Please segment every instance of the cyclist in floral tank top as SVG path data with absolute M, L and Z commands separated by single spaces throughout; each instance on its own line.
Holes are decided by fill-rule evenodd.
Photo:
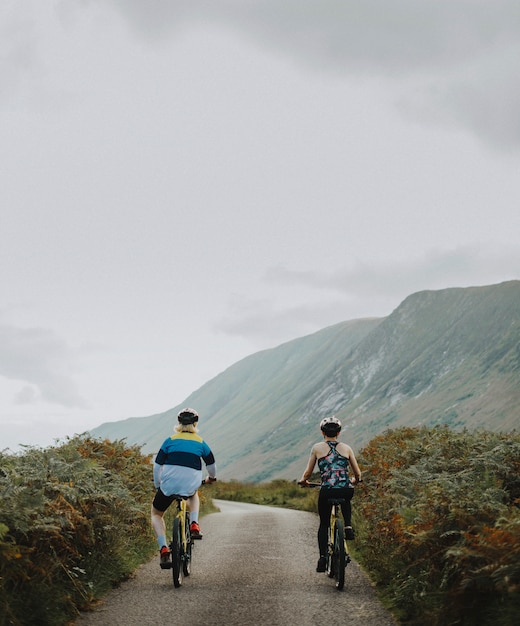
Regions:
M 322 420 L 319 425 L 325 440 L 312 446 L 308 464 L 299 482 L 304 485 L 308 483 L 317 462 L 321 475 L 321 486 L 318 501 L 318 511 L 320 519 L 320 525 L 318 531 L 318 543 L 320 556 L 317 567 L 317 572 L 324 572 L 326 568 L 327 540 L 332 505 L 330 499 L 344 499 L 341 507 L 345 525 L 345 538 L 350 540 L 354 539 L 354 531 L 351 525 L 351 502 L 354 492 L 354 484 L 361 482 L 361 473 L 354 454 L 350 446 L 336 440 L 342 428 L 341 421 L 333 416 Z M 349 466 L 354 475 L 349 477 Z

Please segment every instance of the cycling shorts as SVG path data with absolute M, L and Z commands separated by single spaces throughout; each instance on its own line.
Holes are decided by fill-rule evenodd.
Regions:
M 169 496 L 165 495 L 159 487 L 156 493 L 152 504 L 155 509 L 161 512 L 165 512 L 171 504 L 178 496 L 177 494 L 173 494 Z

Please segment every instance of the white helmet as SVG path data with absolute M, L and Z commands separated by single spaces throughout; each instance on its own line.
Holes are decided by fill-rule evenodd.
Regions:
M 332 417 L 327 417 L 321 420 L 320 424 L 320 428 L 326 435 L 331 436 L 337 435 L 341 430 L 342 426 L 341 421 L 334 416 L 330 416 Z
M 199 417 L 198 413 L 193 409 L 188 407 L 181 410 L 178 414 L 178 420 L 180 424 L 185 425 L 196 424 L 194 423 L 198 422 Z

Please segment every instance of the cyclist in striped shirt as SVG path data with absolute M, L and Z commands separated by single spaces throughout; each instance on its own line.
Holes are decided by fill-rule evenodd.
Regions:
M 198 414 L 194 409 L 186 408 L 178 413 L 178 424 L 175 429 L 176 433 L 164 441 L 155 459 L 153 471 L 154 483 L 157 491 L 152 504 L 151 521 L 159 546 L 161 558 L 161 562 L 169 560 L 169 551 L 167 547 L 164 514 L 177 495 L 186 496 L 188 508 L 190 512 L 190 532 L 193 539 L 202 539 L 198 518 L 200 501 L 199 503 L 198 489 L 202 482 L 202 460 L 206 466 L 210 482 L 216 481 L 216 466 L 214 456 L 209 446 L 197 433 Z

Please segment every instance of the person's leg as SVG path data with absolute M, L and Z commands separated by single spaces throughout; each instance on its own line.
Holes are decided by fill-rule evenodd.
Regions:
M 187 504 L 190 515 L 190 534 L 192 539 L 202 539 L 203 535 L 202 535 L 198 521 L 199 515 L 200 502 L 198 492 L 197 492 L 187 500 Z
M 341 490 L 345 492 L 340 496 L 345 499 L 341 506 L 345 527 L 345 538 L 349 540 L 354 539 L 354 532 L 351 523 L 352 509 L 351 504 L 351 500 L 354 494 L 354 488 L 348 487 L 343 490 Z
M 164 519 L 164 514 L 172 502 L 172 498 L 170 496 L 166 496 L 160 489 L 158 489 L 153 500 L 151 510 L 151 525 L 156 536 L 159 547 L 161 549 L 167 545 L 166 538 L 166 531 Z
M 318 544 L 320 557 L 318 564 L 317 571 L 325 571 L 325 566 L 328 544 L 328 534 L 330 521 L 330 517 L 332 505 L 330 503 L 328 497 L 327 490 L 321 488 L 320 491 L 318 501 L 318 512 L 320 520 L 320 523 L 318 531 Z
M 166 546 L 166 531 L 164 519 L 164 512 L 157 509 L 152 504 L 151 511 L 151 524 L 155 534 L 160 549 L 164 546 Z
M 164 513 L 168 508 L 172 501 L 172 498 L 164 495 L 160 489 L 158 489 L 152 503 L 151 512 L 151 524 L 157 539 L 160 553 L 160 565 L 161 569 L 167 569 L 171 567 L 170 552 L 166 540 L 166 531 L 164 517 Z
M 190 512 L 190 522 L 198 522 L 200 503 L 199 495 L 197 491 L 196 493 L 187 500 L 187 505 Z

